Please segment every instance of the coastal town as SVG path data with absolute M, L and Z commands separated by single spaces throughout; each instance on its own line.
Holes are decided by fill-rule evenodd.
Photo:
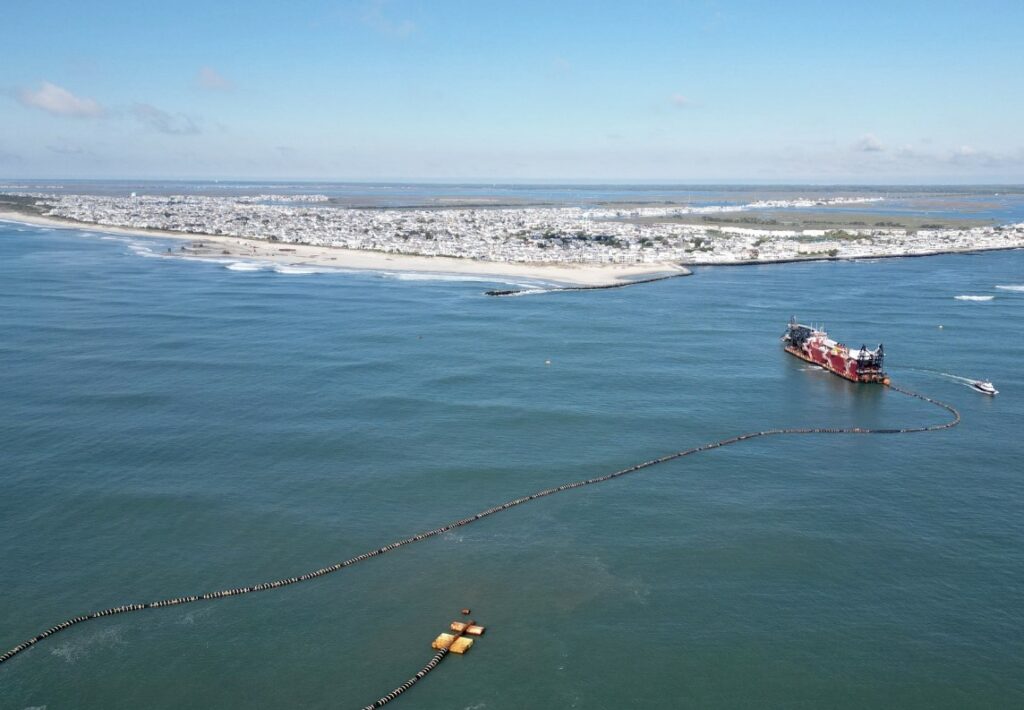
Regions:
M 372 251 L 390 254 L 451 257 L 492 262 L 581 265 L 722 264 L 821 258 L 891 257 L 959 251 L 1024 247 L 1024 223 L 999 226 L 903 229 L 885 227 L 836 229 L 767 229 L 759 227 L 689 224 L 673 221 L 687 215 L 744 212 L 772 209 L 825 208 L 883 200 L 877 197 L 779 200 L 755 202 L 743 205 L 587 207 L 443 208 L 354 208 L 333 206 L 323 195 L 264 195 L 237 197 L 185 196 L 110 196 L 19 193 L 34 200 L 34 207 L 44 216 L 93 225 L 197 235 L 233 237 L 278 243 Z

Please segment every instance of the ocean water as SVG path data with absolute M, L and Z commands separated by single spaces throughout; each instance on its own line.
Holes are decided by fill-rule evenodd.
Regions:
M 482 281 L 404 279 L 394 275 L 229 270 L 223 263 L 140 258 L 140 245 L 81 232 L 0 225 L 0 648 L 6 649 L 69 616 L 109 606 L 250 584 L 313 570 L 527 493 L 745 431 L 788 426 L 890 426 L 942 422 L 940 410 L 881 389 L 847 383 L 784 354 L 777 339 L 790 315 L 821 324 L 850 345 L 885 343 L 894 381 L 957 405 L 965 421 L 952 431 L 892 437 L 800 437 L 757 440 L 673 462 L 622 479 L 535 502 L 317 580 L 275 591 L 88 622 L 42 643 L 0 667 L 0 708 L 361 707 L 404 681 L 431 656 L 430 641 L 466 606 L 489 631 L 466 657 L 450 657 L 396 708 L 832 707 L 995 708 L 1024 706 L 1024 374 L 1024 252 L 697 270 L 694 276 L 620 290 L 488 299 Z M 1003 394 L 990 399 L 939 373 L 991 379 Z

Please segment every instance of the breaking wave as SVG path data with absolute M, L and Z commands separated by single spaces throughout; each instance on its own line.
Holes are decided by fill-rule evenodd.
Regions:
M 272 269 L 275 273 L 289 275 L 309 275 L 319 273 L 317 270 L 313 269 L 293 266 L 281 265 L 277 265 Z
M 267 269 L 266 265 L 252 262 L 232 262 L 225 266 L 226 269 L 234 271 L 241 271 L 248 272 L 261 271 Z
M 553 288 L 527 288 L 503 295 L 510 297 L 516 297 L 530 295 L 549 293 L 563 289 Z
M 958 295 L 954 297 L 956 300 L 969 301 L 990 301 L 994 299 L 994 296 L 988 295 Z
M 505 279 L 498 275 L 483 275 L 461 274 L 434 272 L 415 272 L 381 271 L 383 277 L 404 281 L 431 281 L 454 282 L 473 282 L 493 284 L 497 283 L 504 284 L 522 289 L 545 290 L 552 285 L 541 280 L 528 282 Z
M 996 285 L 995 288 L 1001 290 L 1017 292 L 1024 292 L 1024 285 L 1017 284 L 1019 285 Z
M 472 281 L 475 282 L 495 282 L 496 278 L 491 278 L 478 276 L 457 274 L 434 273 L 428 272 L 383 272 L 385 276 L 399 280 L 408 281 L 439 281 L 462 282 Z
M 160 257 L 161 255 L 157 253 L 149 246 L 140 242 L 130 241 L 127 244 L 130 251 L 137 256 L 148 257 Z
M 246 272 L 271 272 L 284 275 L 302 275 L 325 274 L 351 273 L 350 270 L 333 267 L 319 267 L 310 265 L 294 264 L 279 264 L 271 262 L 232 262 L 225 265 L 227 270 Z

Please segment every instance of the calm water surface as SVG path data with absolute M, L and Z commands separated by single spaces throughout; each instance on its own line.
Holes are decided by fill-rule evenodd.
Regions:
M 313 582 L 267 593 L 90 622 L 41 644 L 0 668 L 2 708 L 359 707 L 403 681 L 430 657 L 429 641 L 466 605 L 490 630 L 469 656 L 452 658 L 396 706 L 413 708 L 636 707 L 1007 707 L 1024 705 L 1024 375 L 1024 292 L 994 288 L 1024 284 L 1024 253 L 699 270 L 693 277 L 616 291 L 487 299 L 482 282 L 408 280 L 396 275 L 236 273 L 219 264 L 140 257 L 123 241 L 0 223 L 0 567 L 0 647 L 7 648 L 68 616 L 103 607 L 256 583 L 318 568 L 520 495 L 740 432 L 786 426 L 889 426 L 941 422 L 941 411 L 882 390 L 847 383 L 783 354 L 777 339 L 790 315 L 822 323 L 851 346 L 884 340 L 895 380 L 960 406 L 965 422 L 952 431 L 914 436 L 766 439 L 688 458 L 610 483 L 545 499 Z M 1003 394 L 992 400 L 927 370 L 992 379 Z M 992 301 L 955 301 L 962 294 L 995 296 Z

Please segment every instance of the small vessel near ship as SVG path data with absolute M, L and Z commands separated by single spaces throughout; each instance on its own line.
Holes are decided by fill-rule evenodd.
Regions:
M 976 380 L 978 381 L 972 381 L 968 384 L 971 388 L 984 394 L 991 396 L 995 396 L 999 394 L 998 390 L 997 390 L 990 381 Z
M 884 357 L 884 349 L 881 343 L 872 351 L 862 345 L 860 349 L 852 349 L 830 338 L 825 330 L 798 323 L 792 318 L 782 338 L 785 350 L 793 355 L 851 381 L 856 382 L 889 385 L 890 381 L 888 376 L 882 369 Z

